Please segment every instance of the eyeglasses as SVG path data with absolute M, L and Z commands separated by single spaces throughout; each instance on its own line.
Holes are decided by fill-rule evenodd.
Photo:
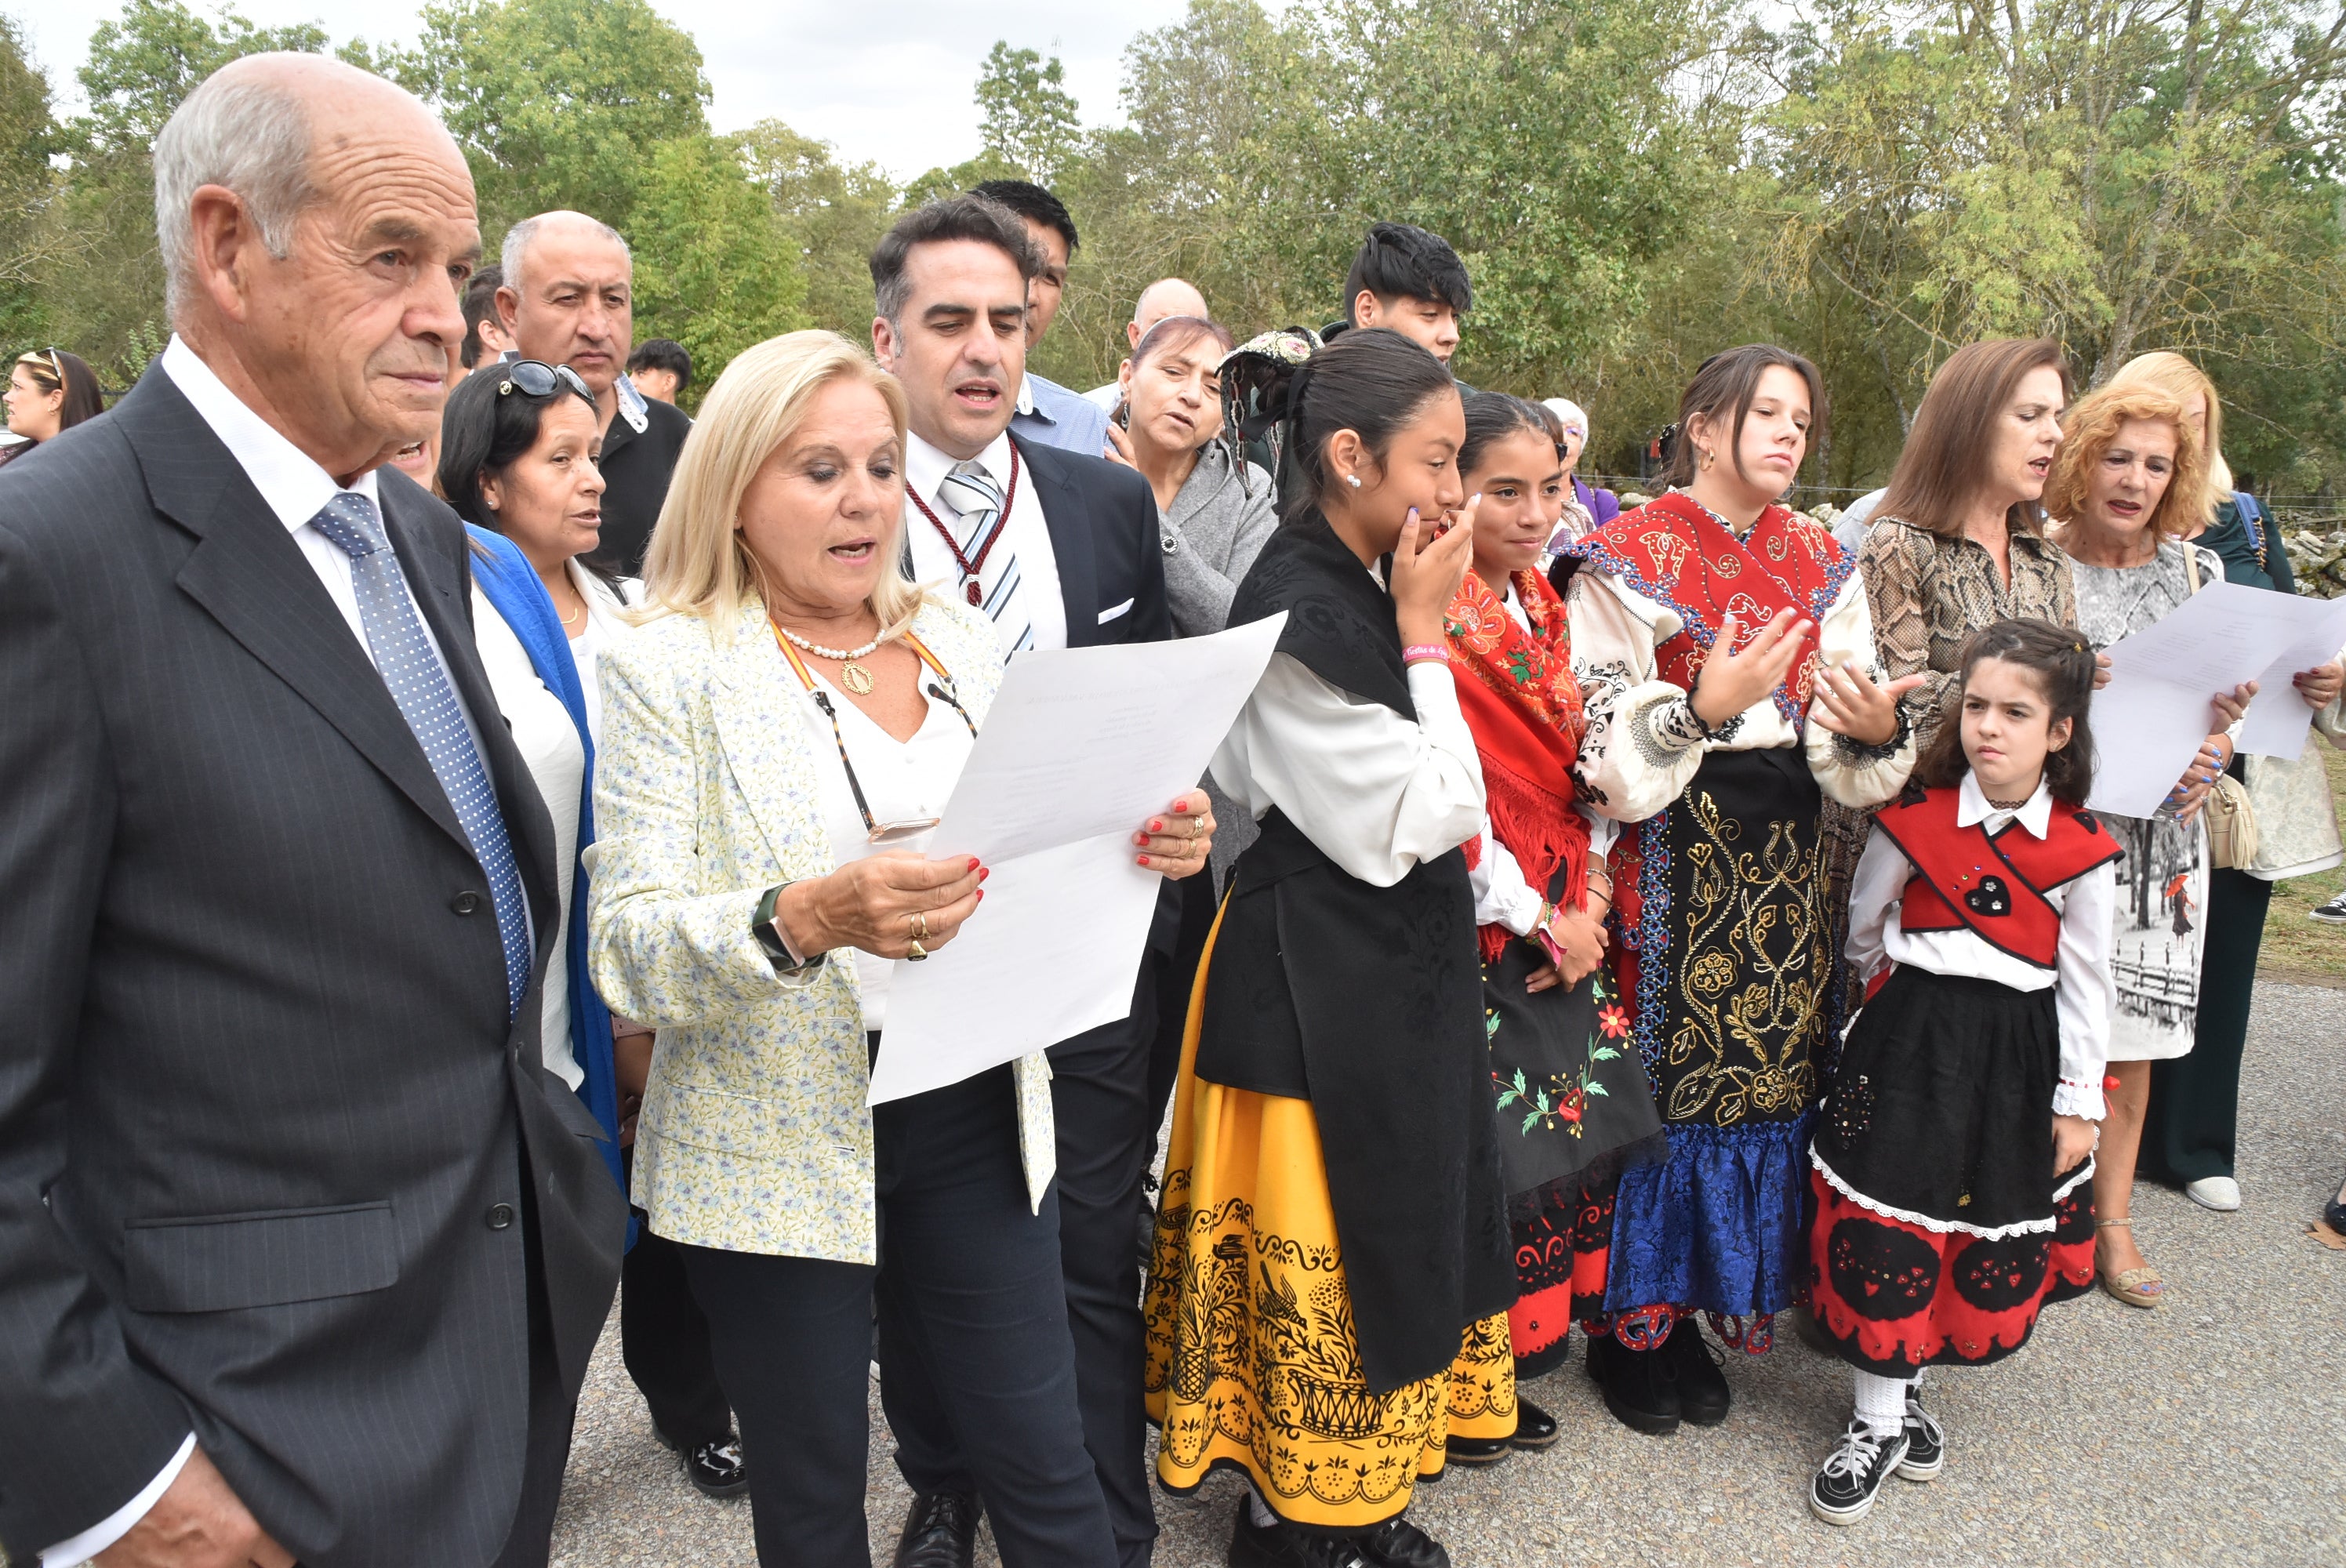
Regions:
M 872 814 L 844 742 L 838 714 L 826 693 L 815 687 L 809 693 L 831 722 L 849 787 L 866 827 L 869 843 L 878 845 L 898 842 L 933 829 L 943 820 L 939 817 L 880 822 Z M 925 687 L 929 695 L 947 703 L 962 718 L 973 738 L 978 734 L 976 724 L 948 686 L 932 679 Z
M 518 390 L 527 396 L 539 398 L 554 395 L 561 387 L 566 387 L 589 402 L 595 402 L 594 395 L 575 370 L 566 365 L 552 365 L 541 361 L 524 359 L 505 364 L 506 378 L 498 388 L 500 396 Z

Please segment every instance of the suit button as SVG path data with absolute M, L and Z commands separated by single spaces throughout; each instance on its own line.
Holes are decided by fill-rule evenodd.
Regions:
M 452 901 L 452 908 L 458 915 L 469 915 L 474 912 L 481 907 L 482 900 L 480 895 L 474 891 L 465 891 L 457 894 Z
M 493 1230 L 502 1230 L 509 1227 L 514 1221 L 515 1212 L 511 1205 L 498 1202 L 489 1209 L 486 1218 L 487 1227 Z

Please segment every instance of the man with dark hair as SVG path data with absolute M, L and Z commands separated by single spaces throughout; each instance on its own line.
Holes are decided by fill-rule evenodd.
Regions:
M 656 338 L 635 346 L 627 361 L 627 378 L 645 397 L 674 406 L 680 393 L 691 383 L 692 363 L 688 351 L 673 340 Z
M 986 610 L 1006 652 L 1168 639 L 1172 635 L 1157 504 L 1141 475 L 1093 456 L 1060 451 L 1015 427 L 1013 397 L 1025 369 L 1031 282 L 1046 260 L 1027 225 L 993 200 L 964 196 L 935 202 L 902 218 L 872 256 L 876 312 L 872 333 L 879 362 L 901 381 L 909 409 L 903 549 L 913 576 Z M 1159 985 L 1168 983 L 1178 923 L 1178 891 L 1165 888 L 1128 1017 L 1051 1047 L 1060 1221 L 1056 1253 L 1073 1352 L 1076 1406 L 1124 1568 L 1147 1564 L 1156 1531 L 1145 1461 L 1144 1334 L 1133 1227 L 1152 1133 L 1147 1080 Z M 968 1563 L 979 1504 L 965 1451 L 1001 1438 L 983 1429 L 984 1411 L 953 1408 L 951 1387 L 923 1359 L 884 1268 L 879 1295 L 882 1400 L 897 1441 L 899 1467 L 917 1494 L 894 1562 L 923 1568 Z M 1006 1349 L 1004 1364 L 983 1374 L 1028 1382 L 1055 1369 L 1022 1364 Z
M 494 361 L 514 346 L 496 313 L 495 296 L 504 280 L 501 268 L 488 264 L 473 275 L 464 292 L 461 306 L 466 329 L 458 355 L 459 369 L 468 373 L 484 359 Z
M 999 179 L 982 182 L 970 194 L 1004 206 L 1021 221 L 1042 257 L 1042 269 L 1030 280 L 1026 344 L 1029 352 L 1042 342 L 1060 307 L 1071 260 L 1080 242 L 1072 216 L 1056 196 L 1041 186 L 1025 180 Z M 1107 443 L 1107 412 L 1073 391 L 1028 370 L 1020 387 L 1011 427 L 1023 436 L 1090 456 L 1104 456 Z
M 1344 286 L 1348 326 L 1355 328 L 1388 327 L 1420 343 L 1446 365 L 1450 363 L 1460 340 L 1459 319 L 1472 308 L 1471 284 L 1463 262 L 1448 241 L 1419 227 L 1393 222 L 1373 223 L 1352 263 Z

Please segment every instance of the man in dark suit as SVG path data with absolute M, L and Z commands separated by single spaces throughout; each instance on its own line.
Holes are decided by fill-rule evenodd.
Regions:
M 1045 262 L 1016 215 L 980 197 L 936 201 L 901 219 L 873 253 L 875 352 L 903 384 L 910 411 L 904 541 L 912 575 L 987 611 L 1009 655 L 1027 649 L 1169 639 L 1158 508 L 1137 472 L 1023 438 L 1008 429 L 1024 366 L 1029 289 Z M 1129 1017 L 1052 1047 L 1063 1268 L 1086 1439 L 1106 1496 L 1124 1568 L 1148 1563 L 1156 1530 L 1144 1457 L 1143 1332 L 1133 1226 L 1151 1138 L 1147 1073 L 1158 986 L 1173 983 L 1168 972 L 1178 927 L 1178 891 L 1166 888 Z M 955 1431 L 884 1294 L 880 1306 L 882 1394 L 904 1474 L 918 1495 L 895 1561 L 907 1568 L 967 1564 L 978 1511 L 960 1450 L 987 1434 Z
M 18 1563 L 342 1568 L 544 1564 L 576 1397 L 614 1288 L 625 1213 L 586 1110 L 540 1063 L 538 991 L 559 923 L 552 824 L 498 712 L 471 636 L 464 538 L 452 513 L 383 463 L 436 426 L 463 285 L 480 249 L 470 175 L 448 133 L 404 91 L 332 59 L 264 54 L 227 66 L 183 102 L 154 148 L 159 232 L 177 336 L 120 404 L 0 473 L 0 1006 L 11 1020 L 0 1075 L 0 1539 Z

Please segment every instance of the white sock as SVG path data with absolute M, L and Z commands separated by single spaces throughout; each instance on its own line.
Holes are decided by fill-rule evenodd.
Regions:
M 1855 1413 L 1877 1439 L 1893 1438 L 1902 1428 L 1907 1391 L 1915 1385 L 1911 1380 L 1880 1376 L 1855 1369 Z
M 1256 1490 L 1250 1483 L 1247 1495 L 1247 1501 L 1250 1522 L 1258 1528 L 1271 1528 L 1279 1523 L 1278 1516 L 1269 1508 Z

